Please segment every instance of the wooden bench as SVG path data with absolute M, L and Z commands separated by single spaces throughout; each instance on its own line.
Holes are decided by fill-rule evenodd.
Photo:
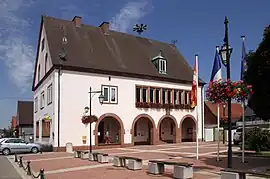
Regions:
M 142 159 L 133 157 L 123 156 L 114 156 L 113 162 L 113 166 L 121 167 L 125 167 L 131 170 L 141 170 L 142 168 Z
M 100 163 L 108 163 L 108 154 L 97 152 L 93 152 L 89 154 L 89 160 L 92 161 L 98 161 Z
M 241 170 L 228 168 L 223 170 L 222 169 L 221 178 L 222 179 L 246 179 L 246 174 L 254 175 L 255 176 L 259 176 L 265 178 L 270 178 L 270 174 L 268 174 L 260 172 L 245 170 Z
M 175 162 L 169 161 L 151 160 L 150 160 L 148 164 L 148 173 L 153 174 L 162 174 L 164 173 L 164 169 L 165 165 L 171 165 L 175 168 L 174 169 L 173 177 L 179 179 L 186 179 L 193 178 L 193 164 L 187 163 Z

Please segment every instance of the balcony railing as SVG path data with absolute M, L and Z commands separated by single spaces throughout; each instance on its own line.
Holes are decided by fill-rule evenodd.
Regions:
M 170 108 L 168 109 L 189 109 L 193 110 L 195 108 L 192 108 L 190 104 L 164 104 L 156 103 L 140 102 L 136 102 L 135 106 L 137 107 L 135 108 L 151 108 L 162 109 L 162 108 L 166 109 Z

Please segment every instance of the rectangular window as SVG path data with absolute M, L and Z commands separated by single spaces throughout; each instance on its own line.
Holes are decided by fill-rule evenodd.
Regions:
M 143 102 L 146 102 L 147 98 L 147 89 L 143 88 L 142 93 L 142 98 Z
M 175 90 L 174 91 L 174 104 L 178 104 L 177 99 L 177 92 L 179 91 Z
M 159 68 L 160 73 L 166 74 L 166 69 L 167 65 L 166 64 L 166 60 L 162 59 L 161 59 L 159 63 L 160 63 L 160 70 Z
M 104 96 L 104 100 L 103 102 L 108 104 L 109 103 L 115 104 L 118 103 L 118 88 L 115 86 L 110 86 L 102 85 L 102 95 Z
M 45 46 L 45 39 L 43 37 L 41 47 L 41 51 L 43 51 Z
M 110 87 L 110 103 L 117 103 L 117 88 L 115 87 Z
M 150 88 L 150 102 L 153 103 L 154 101 L 154 89 L 152 88 Z
M 188 104 L 188 92 L 185 91 L 184 94 L 184 104 Z
M 43 109 L 44 108 L 45 100 L 45 95 L 44 90 L 41 94 L 40 101 L 40 109 Z
M 102 102 L 106 103 L 109 103 L 109 87 L 107 86 L 103 86 L 102 88 L 102 92 L 104 97 L 104 101 Z
M 36 124 L 36 136 L 38 139 L 39 135 L 39 121 L 37 121 Z
M 156 89 L 155 98 L 156 96 L 156 103 L 160 103 L 160 89 Z
M 162 90 L 162 104 L 165 104 L 166 100 L 166 91 L 164 90 Z
M 50 84 L 47 88 L 47 105 L 50 105 L 52 102 L 52 84 Z
M 136 102 L 140 102 L 140 87 L 136 87 Z
M 170 104 L 171 104 L 171 90 L 168 90 L 167 93 L 167 103 Z
M 183 102 L 182 98 L 183 92 L 181 91 L 179 91 L 179 96 L 178 94 L 179 97 L 178 102 L 179 100 L 179 104 L 183 104 Z
M 35 113 L 38 112 L 38 97 L 36 97 L 35 100 L 34 105 L 34 109 Z

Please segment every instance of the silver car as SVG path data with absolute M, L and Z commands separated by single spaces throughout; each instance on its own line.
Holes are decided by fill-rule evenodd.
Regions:
M 41 149 L 41 148 L 39 144 L 31 143 L 29 143 L 23 140 L 24 139 L 16 138 L 3 138 L 1 139 L 0 140 L 0 152 L 4 155 L 8 155 L 12 153 L 29 153 L 27 152 L 38 153 Z

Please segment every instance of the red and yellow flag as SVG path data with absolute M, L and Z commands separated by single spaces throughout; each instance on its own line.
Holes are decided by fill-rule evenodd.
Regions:
M 193 108 L 197 106 L 197 96 L 198 80 L 198 57 L 197 55 L 195 56 L 194 71 L 192 85 L 192 89 L 190 98 L 191 102 L 191 107 Z

